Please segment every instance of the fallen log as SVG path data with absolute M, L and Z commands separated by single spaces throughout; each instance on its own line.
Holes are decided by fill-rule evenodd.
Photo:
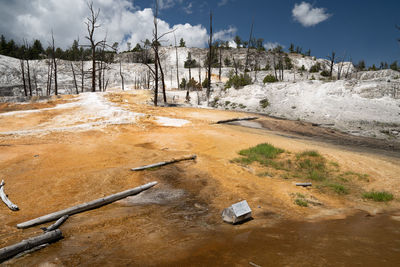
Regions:
M 44 233 L 44 234 L 24 240 L 16 244 L 3 248 L 0 249 L 0 263 L 20 253 L 45 244 L 55 242 L 63 238 L 61 230 L 57 229 L 56 230 Z
M 3 179 L 2 182 L 0 184 L 0 197 L 2 200 L 7 206 L 10 210 L 14 211 L 18 211 L 19 209 L 19 207 L 11 202 L 8 198 L 4 191 L 4 186 L 5 184 Z
M 243 118 L 235 118 L 226 120 L 222 120 L 215 122 L 215 124 L 219 124 L 231 122 L 238 121 L 253 120 L 255 120 L 259 118 L 257 117 L 245 117 Z
M 139 167 L 130 169 L 133 171 L 139 171 L 151 168 L 153 168 L 162 166 L 174 163 L 187 160 L 194 160 L 198 157 L 195 155 L 190 155 L 192 156 L 184 157 L 180 158 L 171 160 L 169 161 L 161 162 L 144 166 Z
M 48 227 L 41 227 L 42 230 L 46 232 L 49 232 L 59 228 L 69 217 L 70 216 L 67 215 L 63 216 L 59 219 L 53 224 Z
M 312 183 L 296 183 L 296 186 L 309 187 L 313 186 L 312 185 Z
M 17 228 L 22 229 L 27 228 L 47 222 L 56 220 L 66 215 L 71 215 L 83 212 L 89 210 L 94 209 L 130 196 L 135 195 L 139 193 L 152 187 L 158 183 L 156 182 L 152 182 L 147 184 L 131 189 L 118 193 L 102 198 L 98 199 L 85 203 L 81 204 L 59 211 L 39 217 L 23 223 L 17 224 Z

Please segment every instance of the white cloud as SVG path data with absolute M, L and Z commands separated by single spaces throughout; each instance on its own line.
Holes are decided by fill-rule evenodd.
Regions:
M 21 0 L 19 1 L 0 1 L 0 32 L 5 35 L 7 39 L 13 39 L 17 42 L 21 42 L 24 37 L 29 41 L 36 39 L 41 40 L 43 46 L 47 47 L 53 29 L 56 45 L 65 49 L 70 46 L 73 40 L 79 37 L 81 43 L 86 42 L 87 29 L 84 23 L 89 13 L 85 0 L 70 0 L 66 1 L 52 0 Z M 152 39 L 153 21 L 153 12 L 151 8 L 139 9 L 133 5 L 131 0 L 94 0 L 94 7 L 100 9 L 99 23 L 103 26 L 96 31 L 96 39 L 101 40 L 107 32 L 109 43 L 118 42 L 122 50 L 127 48 L 127 42 L 131 43 L 132 47 L 146 39 Z M 172 25 L 160 19 L 159 24 L 159 34 L 176 29 L 175 34 L 178 39 L 184 38 L 188 47 L 203 47 L 207 45 L 208 34 L 206 28 L 201 25 L 182 24 Z M 225 38 L 234 30 L 231 27 L 225 31 L 217 32 L 216 35 Z M 174 44 L 173 36 L 168 34 L 164 39 L 163 45 Z M 182 0 L 163 0 L 163 9 Z
M 237 28 L 230 25 L 228 29 L 219 31 L 214 34 L 213 38 L 214 40 L 229 41 L 233 39 L 237 31 Z
M 177 4 L 180 4 L 184 1 L 182 0 L 158 0 L 159 5 L 159 9 L 161 10 L 163 9 L 167 9 L 171 8 Z
M 229 1 L 230 0 L 221 0 L 218 2 L 218 6 L 222 6 L 226 5 Z
M 285 47 L 277 42 L 268 42 L 264 44 L 264 48 L 267 50 L 273 49 L 277 47 L 278 46 L 280 46 L 284 48 Z
M 193 4 L 191 1 L 187 6 L 183 7 L 184 12 L 187 14 L 191 14 L 193 13 L 192 6 L 193 8 Z
M 324 8 L 315 8 L 310 4 L 306 2 L 302 2 L 299 4 L 295 4 L 295 5 L 292 11 L 292 15 L 295 21 L 297 21 L 303 25 L 304 27 L 308 27 L 316 25 L 328 19 L 331 15 L 331 14 L 326 13 L 326 9 Z

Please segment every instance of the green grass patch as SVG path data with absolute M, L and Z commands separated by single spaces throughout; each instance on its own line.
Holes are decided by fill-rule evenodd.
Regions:
M 238 154 L 244 157 L 236 159 L 234 161 L 245 164 L 249 164 L 254 162 L 258 162 L 263 165 L 268 166 L 279 167 L 277 168 L 283 167 L 278 163 L 271 160 L 274 159 L 280 154 L 284 152 L 284 150 L 275 147 L 269 144 L 265 143 L 264 143 L 248 149 L 242 150 Z
M 294 203 L 298 205 L 299 206 L 304 207 L 308 207 L 308 204 L 306 200 L 305 202 L 305 200 L 301 198 L 296 198 L 298 199 L 295 199 Z
M 366 192 L 362 194 L 362 197 L 366 199 L 372 200 L 378 202 L 386 202 L 390 201 L 394 199 L 393 194 L 390 193 L 385 191 L 372 191 L 370 192 Z
M 310 157 L 322 157 L 319 153 L 319 152 L 312 150 L 308 151 L 305 151 L 299 154 L 298 155 L 299 158 L 307 156 Z
M 334 192 L 338 194 L 343 195 L 349 194 L 349 190 L 344 186 L 340 184 L 334 183 L 330 184 L 328 184 L 328 188 L 329 186 Z

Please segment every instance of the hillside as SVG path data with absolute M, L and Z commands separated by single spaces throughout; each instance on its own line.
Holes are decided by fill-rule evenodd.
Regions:
M 400 73 L 392 70 L 367 71 L 357 72 L 352 64 L 348 62 L 334 64 L 333 74 L 335 78 L 341 67 L 342 80 L 329 80 L 318 73 L 310 73 L 309 69 L 318 62 L 322 69 L 328 69 L 329 63 L 327 59 L 317 59 L 297 54 L 287 54 L 294 68 L 284 71 L 283 81 L 267 84 L 262 82 L 266 74 L 274 75 L 274 70 L 249 71 L 253 84 L 240 89 L 223 87 L 234 67 L 225 65 L 225 59 L 233 60 L 243 67 L 245 65 L 247 49 L 224 49 L 221 56 L 223 63 L 220 82 L 218 68 L 212 69 L 212 95 L 208 104 L 204 92 L 190 92 L 191 102 L 186 104 L 184 91 L 177 90 L 176 53 L 178 54 L 179 77 L 188 80 L 190 72 L 183 66 L 189 52 L 201 67 L 191 69 L 191 76 L 196 80 L 202 81 L 206 76 L 204 65 L 208 49 L 163 47 L 160 49 L 161 61 L 165 74 L 165 80 L 169 102 L 177 104 L 197 106 L 210 106 L 214 108 L 254 112 L 292 120 L 299 120 L 333 128 L 356 135 L 396 140 L 400 139 Z M 134 53 L 123 53 L 115 56 L 115 63 L 108 64 L 104 80 L 110 88 L 116 89 L 121 88 L 120 61 L 126 89 L 147 89 L 148 78 L 150 74 L 148 67 L 140 63 L 131 63 L 139 56 Z M 20 101 L 23 93 L 19 60 L 10 57 L 0 56 L 0 96 L 5 96 L 2 101 L 9 101 L 18 96 Z M 30 61 L 35 96 L 37 84 L 38 95 L 45 95 L 47 83 L 48 64 L 46 60 Z M 73 80 L 71 62 L 59 60 L 58 80 L 60 94 L 76 94 Z M 249 68 L 253 70 L 257 68 L 263 69 L 266 65 L 273 66 L 273 56 L 269 53 L 251 50 L 249 58 Z M 84 73 L 84 91 L 88 91 L 90 86 L 89 73 L 91 62 L 83 62 Z M 73 62 L 79 91 L 82 92 L 81 70 L 81 62 Z

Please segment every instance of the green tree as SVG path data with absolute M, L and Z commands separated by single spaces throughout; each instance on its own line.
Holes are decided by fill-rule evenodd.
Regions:
M 365 70 L 366 66 L 365 62 L 364 60 L 360 60 L 358 63 L 357 65 L 356 63 L 356 68 L 360 71 L 361 71 Z
M 232 64 L 231 60 L 227 57 L 227 58 L 224 59 L 224 64 L 226 67 L 230 67 Z
M 135 52 L 141 52 L 143 50 L 140 44 L 138 42 L 135 47 L 134 47 L 132 51 Z
M 390 69 L 397 71 L 399 70 L 397 63 L 397 61 L 395 61 L 391 64 L 390 65 Z
M 195 59 L 192 59 L 191 52 L 188 52 L 188 55 L 186 61 L 184 63 L 184 67 L 187 68 L 193 68 L 197 67 L 197 63 Z
M 289 52 L 292 53 L 294 53 L 294 45 L 295 44 L 291 43 L 289 48 Z
M 237 48 L 240 48 L 242 44 L 242 40 L 241 39 L 237 34 L 234 39 L 234 41 L 236 44 Z
M 7 44 L 6 40 L 4 36 L 5 35 L 1 35 L 0 42 L 0 54 L 4 55 L 6 50 Z
M 180 43 L 179 47 L 186 47 L 186 44 L 183 38 L 180 39 Z
M 33 43 L 33 44 L 30 50 L 31 50 L 30 54 L 32 59 L 40 59 L 41 54 L 45 53 L 42 45 L 40 41 L 36 39 Z

